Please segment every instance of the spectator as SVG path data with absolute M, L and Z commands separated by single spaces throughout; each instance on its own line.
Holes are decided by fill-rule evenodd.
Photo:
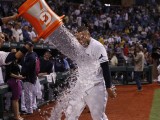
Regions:
M 118 60 L 115 53 L 113 52 L 111 56 L 111 58 L 110 62 L 112 66 L 117 66 L 118 64 Z
M 124 44 L 123 52 L 124 56 L 128 57 L 129 51 L 129 49 L 128 44 Z
M 38 75 L 40 77 L 41 77 L 45 75 L 50 75 L 48 74 L 52 73 L 53 64 L 50 59 L 52 55 L 51 52 L 51 50 L 49 49 L 47 49 L 44 54 L 42 59 L 41 57 L 40 60 L 40 71 Z M 45 84 L 44 85 L 44 100 L 48 100 L 49 98 L 49 83 Z
M 5 36 L 6 39 L 4 40 L 13 42 L 14 40 L 13 33 L 12 28 L 13 30 L 13 23 L 9 22 L 11 23 L 7 23 L 7 25 L 5 29 L 2 29 L 2 30 L 5 34 L 6 38 Z
M 29 29 L 28 25 L 24 25 L 22 29 L 23 37 L 23 41 L 26 42 L 31 42 L 32 40 L 30 37 L 29 33 L 28 29 L 29 31 Z
M 22 30 L 20 27 L 21 27 L 21 24 L 17 22 L 15 22 L 14 25 L 14 27 L 12 31 L 13 31 L 13 35 L 15 42 L 18 42 L 23 41 L 23 37 Z
M 28 29 L 28 33 L 30 37 L 31 40 L 37 39 L 35 38 L 37 37 L 34 31 L 33 30 L 32 26 L 29 26 Z
M 38 75 L 38 76 L 42 77 L 41 76 L 50 74 L 52 71 L 52 67 L 53 65 L 50 59 L 52 57 L 51 50 L 49 49 L 47 49 L 44 54 L 42 59 L 41 57 L 40 60 L 40 71 Z
M 12 95 L 12 106 L 14 115 L 14 119 L 18 120 L 22 120 L 24 119 L 20 116 L 19 111 L 19 101 L 21 94 L 22 88 L 21 84 L 21 80 L 25 79 L 24 78 L 21 74 L 20 76 L 20 69 L 17 63 L 17 61 L 12 62 L 9 66 L 8 64 L 6 67 L 6 78 L 5 78 L 8 84 L 11 89 Z M 15 52 L 17 51 L 13 51 L 11 52 Z M 13 48 L 12 50 L 14 50 Z
M 150 59 L 149 54 L 146 47 L 145 49 L 144 47 L 143 51 L 144 55 L 144 60 L 145 60 L 144 64 L 147 65 L 149 65 Z
M 69 63 L 65 63 L 67 64 L 64 63 L 68 61 L 64 61 L 63 55 L 60 53 L 54 58 L 53 62 L 54 64 L 54 71 L 57 72 L 64 72 L 68 69 L 65 67 L 69 65 L 66 65 Z
M 143 50 L 142 52 L 143 47 L 139 45 L 137 45 L 135 49 L 136 49 L 135 54 L 133 54 L 134 60 L 134 80 L 135 80 L 137 85 L 137 89 L 138 91 L 142 91 L 141 78 L 143 71 L 145 59 L 144 61 L 144 55 Z
M 76 64 L 69 58 L 65 56 L 64 55 L 64 60 L 68 61 L 66 62 L 66 66 L 67 70 L 75 70 L 76 68 Z
M 62 55 L 64 54 L 58 53 L 58 55 L 56 55 L 56 56 L 53 60 L 54 73 L 55 71 L 58 77 L 59 75 L 59 77 L 56 81 L 56 83 L 52 85 L 54 97 L 56 100 L 57 98 L 61 93 L 67 86 L 68 82 L 67 84 L 66 78 L 68 77 L 67 75 L 69 74 L 68 71 L 70 68 L 70 66 L 72 64 L 69 64 L 67 59 L 66 56 Z M 71 67 L 73 67 L 74 70 L 74 66 L 72 66 Z M 65 75 L 62 74 L 65 73 Z
M 73 66 L 70 64 L 73 64 L 68 62 L 71 62 L 70 59 L 68 59 L 65 55 L 61 54 L 61 56 L 64 62 L 65 71 L 69 71 L 70 70 L 70 66 Z

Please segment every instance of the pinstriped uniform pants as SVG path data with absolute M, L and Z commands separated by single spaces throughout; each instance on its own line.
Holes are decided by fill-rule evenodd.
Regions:
M 91 88 L 90 90 L 86 91 L 86 95 L 83 97 L 79 97 L 79 95 L 78 94 L 76 98 L 74 97 L 69 103 L 69 105 L 66 111 L 65 116 L 66 114 L 66 119 L 64 120 L 78 120 L 78 119 L 80 115 L 84 109 L 86 105 L 88 106 L 93 120 L 108 120 L 108 119 L 105 113 L 105 110 L 108 97 L 108 92 L 107 94 L 106 89 L 104 85 L 102 84 L 98 84 L 100 85 L 97 85 Z
M 35 85 L 29 82 L 24 82 L 24 93 L 25 103 L 26 109 L 27 111 L 25 112 L 29 113 L 33 113 L 33 104 L 34 96 L 36 99 L 35 93 L 34 95 L 35 89 Z

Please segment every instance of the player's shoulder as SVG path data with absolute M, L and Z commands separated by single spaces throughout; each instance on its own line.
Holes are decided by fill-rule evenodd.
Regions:
M 7 55 L 11 52 L 0 51 L 0 55 Z
M 93 47 L 96 49 L 103 49 L 104 47 L 100 42 L 95 39 L 91 38 L 92 46 Z
M 99 46 L 103 46 L 99 41 L 93 38 L 91 38 L 91 42 L 95 45 L 101 47 Z

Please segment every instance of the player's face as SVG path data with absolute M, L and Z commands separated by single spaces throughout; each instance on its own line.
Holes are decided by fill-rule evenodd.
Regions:
M 88 31 L 83 31 L 81 32 L 77 32 L 75 35 L 75 36 L 80 44 L 84 47 L 87 47 L 90 40 L 90 34 L 89 36 Z
M 0 33 L 0 49 L 5 41 L 5 37 L 3 33 Z

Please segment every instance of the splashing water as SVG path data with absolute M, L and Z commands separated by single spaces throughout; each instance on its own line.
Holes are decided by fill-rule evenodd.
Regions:
M 61 94 L 57 101 L 57 103 L 51 113 L 51 118 L 50 116 L 49 120 L 60 120 L 62 111 L 65 112 L 70 110 L 68 108 L 68 104 L 75 104 L 74 102 L 74 98 L 78 98 L 76 97 L 82 98 L 86 95 L 86 91 L 90 89 L 90 88 L 94 86 L 94 84 L 93 80 L 95 80 L 95 74 L 103 74 L 101 73 L 97 73 L 97 69 L 99 69 L 99 66 L 97 66 L 97 61 L 93 60 L 90 56 L 85 53 L 85 48 L 82 46 L 80 44 L 74 36 L 62 25 L 56 30 L 48 37 L 50 44 L 51 44 L 56 47 L 59 51 L 68 57 L 76 63 L 78 67 L 78 71 L 74 71 L 67 79 L 68 82 L 69 80 L 69 87 L 64 90 Z

